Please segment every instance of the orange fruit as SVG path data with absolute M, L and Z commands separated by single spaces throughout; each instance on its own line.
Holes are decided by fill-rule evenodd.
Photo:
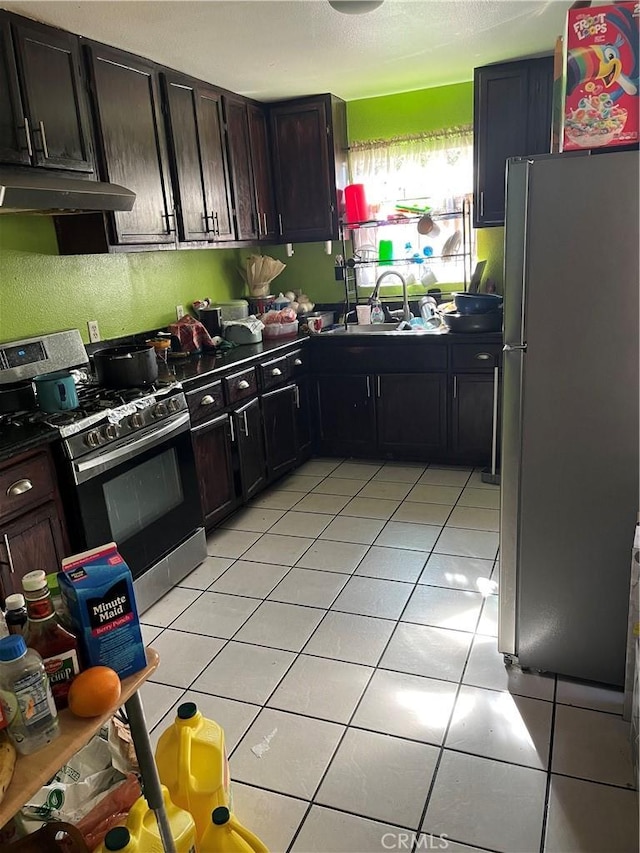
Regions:
M 118 674 L 111 668 L 104 666 L 94 666 L 83 671 L 75 677 L 71 684 L 68 695 L 68 706 L 72 713 L 80 717 L 93 717 L 104 713 L 117 704 L 121 691 L 121 683 Z

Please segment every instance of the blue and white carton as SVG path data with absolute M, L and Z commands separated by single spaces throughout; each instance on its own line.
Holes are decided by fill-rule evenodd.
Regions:
M 122 679 L 146 667 L 147 662 L 141 632 L 130 569 L 118 551 L 116 543 L 109 543 L 62 560 L 62 570 L 58 575 L 61 594 L 69 613 L 73 629 L 82 644 L 84 662 L 87 667 L 100 665 L 112 668 Z

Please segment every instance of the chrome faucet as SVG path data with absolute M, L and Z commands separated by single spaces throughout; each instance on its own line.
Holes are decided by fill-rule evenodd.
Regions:
M 403 301 L 402 318 L 404 322 L 409 323 L 413 316 L 409 308 L 407 285 L 405 278 L 398 272 L 394 270 L 388 270 L 384 272 L 377 278 L 375 286 L 370 298 L 371 302 L 378 299 L 380 287 L 383 280 L 387 277 L 392 275 L 398 277 L 402 283 L 403 295 Z

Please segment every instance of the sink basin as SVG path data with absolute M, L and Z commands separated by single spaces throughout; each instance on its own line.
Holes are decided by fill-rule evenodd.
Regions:
M 327 334 L 370 335 L 392 335 L 405 336 L 428 335 L 437 335 L 447 331 L 446 329 L 405 328 L 398 330 L 399 322 L 383 323 L 366 325 L 354 324 L 349 324 L 346 328 L 342 327 L 332 330 Z

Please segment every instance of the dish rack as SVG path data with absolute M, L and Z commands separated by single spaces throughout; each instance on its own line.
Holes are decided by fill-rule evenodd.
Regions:
M 475 233 L 472 228 L 472 196 L 464 196 L 460 209 L 449 211 L 433 211 L 430 216 L 440 233 L 439 241 L 433 231 L 425 235 L 417 226 L 423 217 L 417 215 L 396 219 L 340 223 L 342 250 L 335 267 L 335 279 L 344 283 L 344 318 L 358 305 L 369 300 L 370 294 L 381 275 L 386 272 L 403 276 L 412 288 L 408 298 L 413 301 L 425 296 L 440 283 L 432 271 L 430 276 L 427 271 L 433 267 L 442 268 L 445 263 L 460 274 L 460 282 L 466 291 L 471 280 L 475 256 Z M 394 240 L 393 235 L 403 227 L 411 237 L 411 251 L 402 248 L 403 240 Z M 378 295 L 382 302 L 399 301 L 399 296 L 385 296 L 383 292 Z M 413 270 L 424 270 L 420 280 L 409 281 Z M 427 252 L 435 240 L 436 247 L 440 244 L 438 252 Z M 415 254 L 421 258 L 416 263 Z M 388 252 L 393 245 L 393 254 Z M 401 284 L 399 277 L 395 283 Z

